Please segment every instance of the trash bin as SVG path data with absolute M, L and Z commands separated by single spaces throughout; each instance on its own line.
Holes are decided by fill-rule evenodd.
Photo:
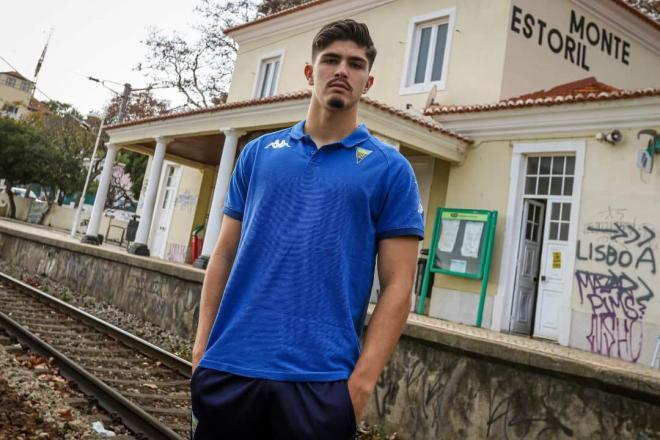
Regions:
M 128 222 L 126 234 L 126 239 L 128 243 L 134 242 L 139 224 L 139 216 L 137 215 L 133 215 L 131 219 Z

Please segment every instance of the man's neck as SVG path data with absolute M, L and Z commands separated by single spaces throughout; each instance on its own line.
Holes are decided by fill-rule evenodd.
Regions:
M 352 133 L 357 126 L 357 105 L 353 108 L 344 110 L 330 110 L 324 107 L 312 97 L 306 120 L 304 130 L 315 142 L 317 148 L 340 141 Z

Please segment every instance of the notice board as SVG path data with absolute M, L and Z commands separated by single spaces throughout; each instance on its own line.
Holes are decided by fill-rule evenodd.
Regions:
M 480 328 L 482 320 L 491 261 L 497 217 L 497 211 L 438 208 L 436 214 L 429 256 L 429 262 L 426 267 L 422 284 L 422 292 L 418 305 L 418 313 L 423 314 L 431 272 L 474 279 L 482 279 L 482 284 L 476 325 Z
M 434 254 L 432 260 L 433 264 L 431 270 L 435 272 L 478 279 L 483 276 L 487 250 L 491 233 L 492 224 L 490 211 L 464 210 L 440 208 L 436 220 L 436 240 L 433 247 Z

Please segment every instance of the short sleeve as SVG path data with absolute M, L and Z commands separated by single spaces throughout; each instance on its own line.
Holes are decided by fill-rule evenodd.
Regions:
M 417 182 L 412 168 L 407 160 L 400 155 L 391 166 L 388 176 L 385 197 L 382 208 L 377 220 L 376 228 L 377 240 L 401 236 L 417 236 L 421 241 L 424 237 L 424 229 L 423 210 Z
M 242 221 L 245 209 L 248 191 L 249 181 L 252 172 L 254 143 L 249 143 L 241 152 L 238 160 L 232 175 L 224 205 L 223 213 L 237 220 Z

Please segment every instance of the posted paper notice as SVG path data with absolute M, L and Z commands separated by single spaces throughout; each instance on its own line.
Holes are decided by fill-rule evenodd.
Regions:
M 478 252 L 484 226 L 484 222 L 478 222 L 470 221 L 466 222 L 464 235 L 461 250 L 461 255 L 465 257 L 476 258 L 478 257 Z
M 441 233 L 438 245 L 438 249 L 443 252 L 452 252 L 457 238 L 458 231 L 460 224 L 460 220 L 449 220 L 443 219 Z

